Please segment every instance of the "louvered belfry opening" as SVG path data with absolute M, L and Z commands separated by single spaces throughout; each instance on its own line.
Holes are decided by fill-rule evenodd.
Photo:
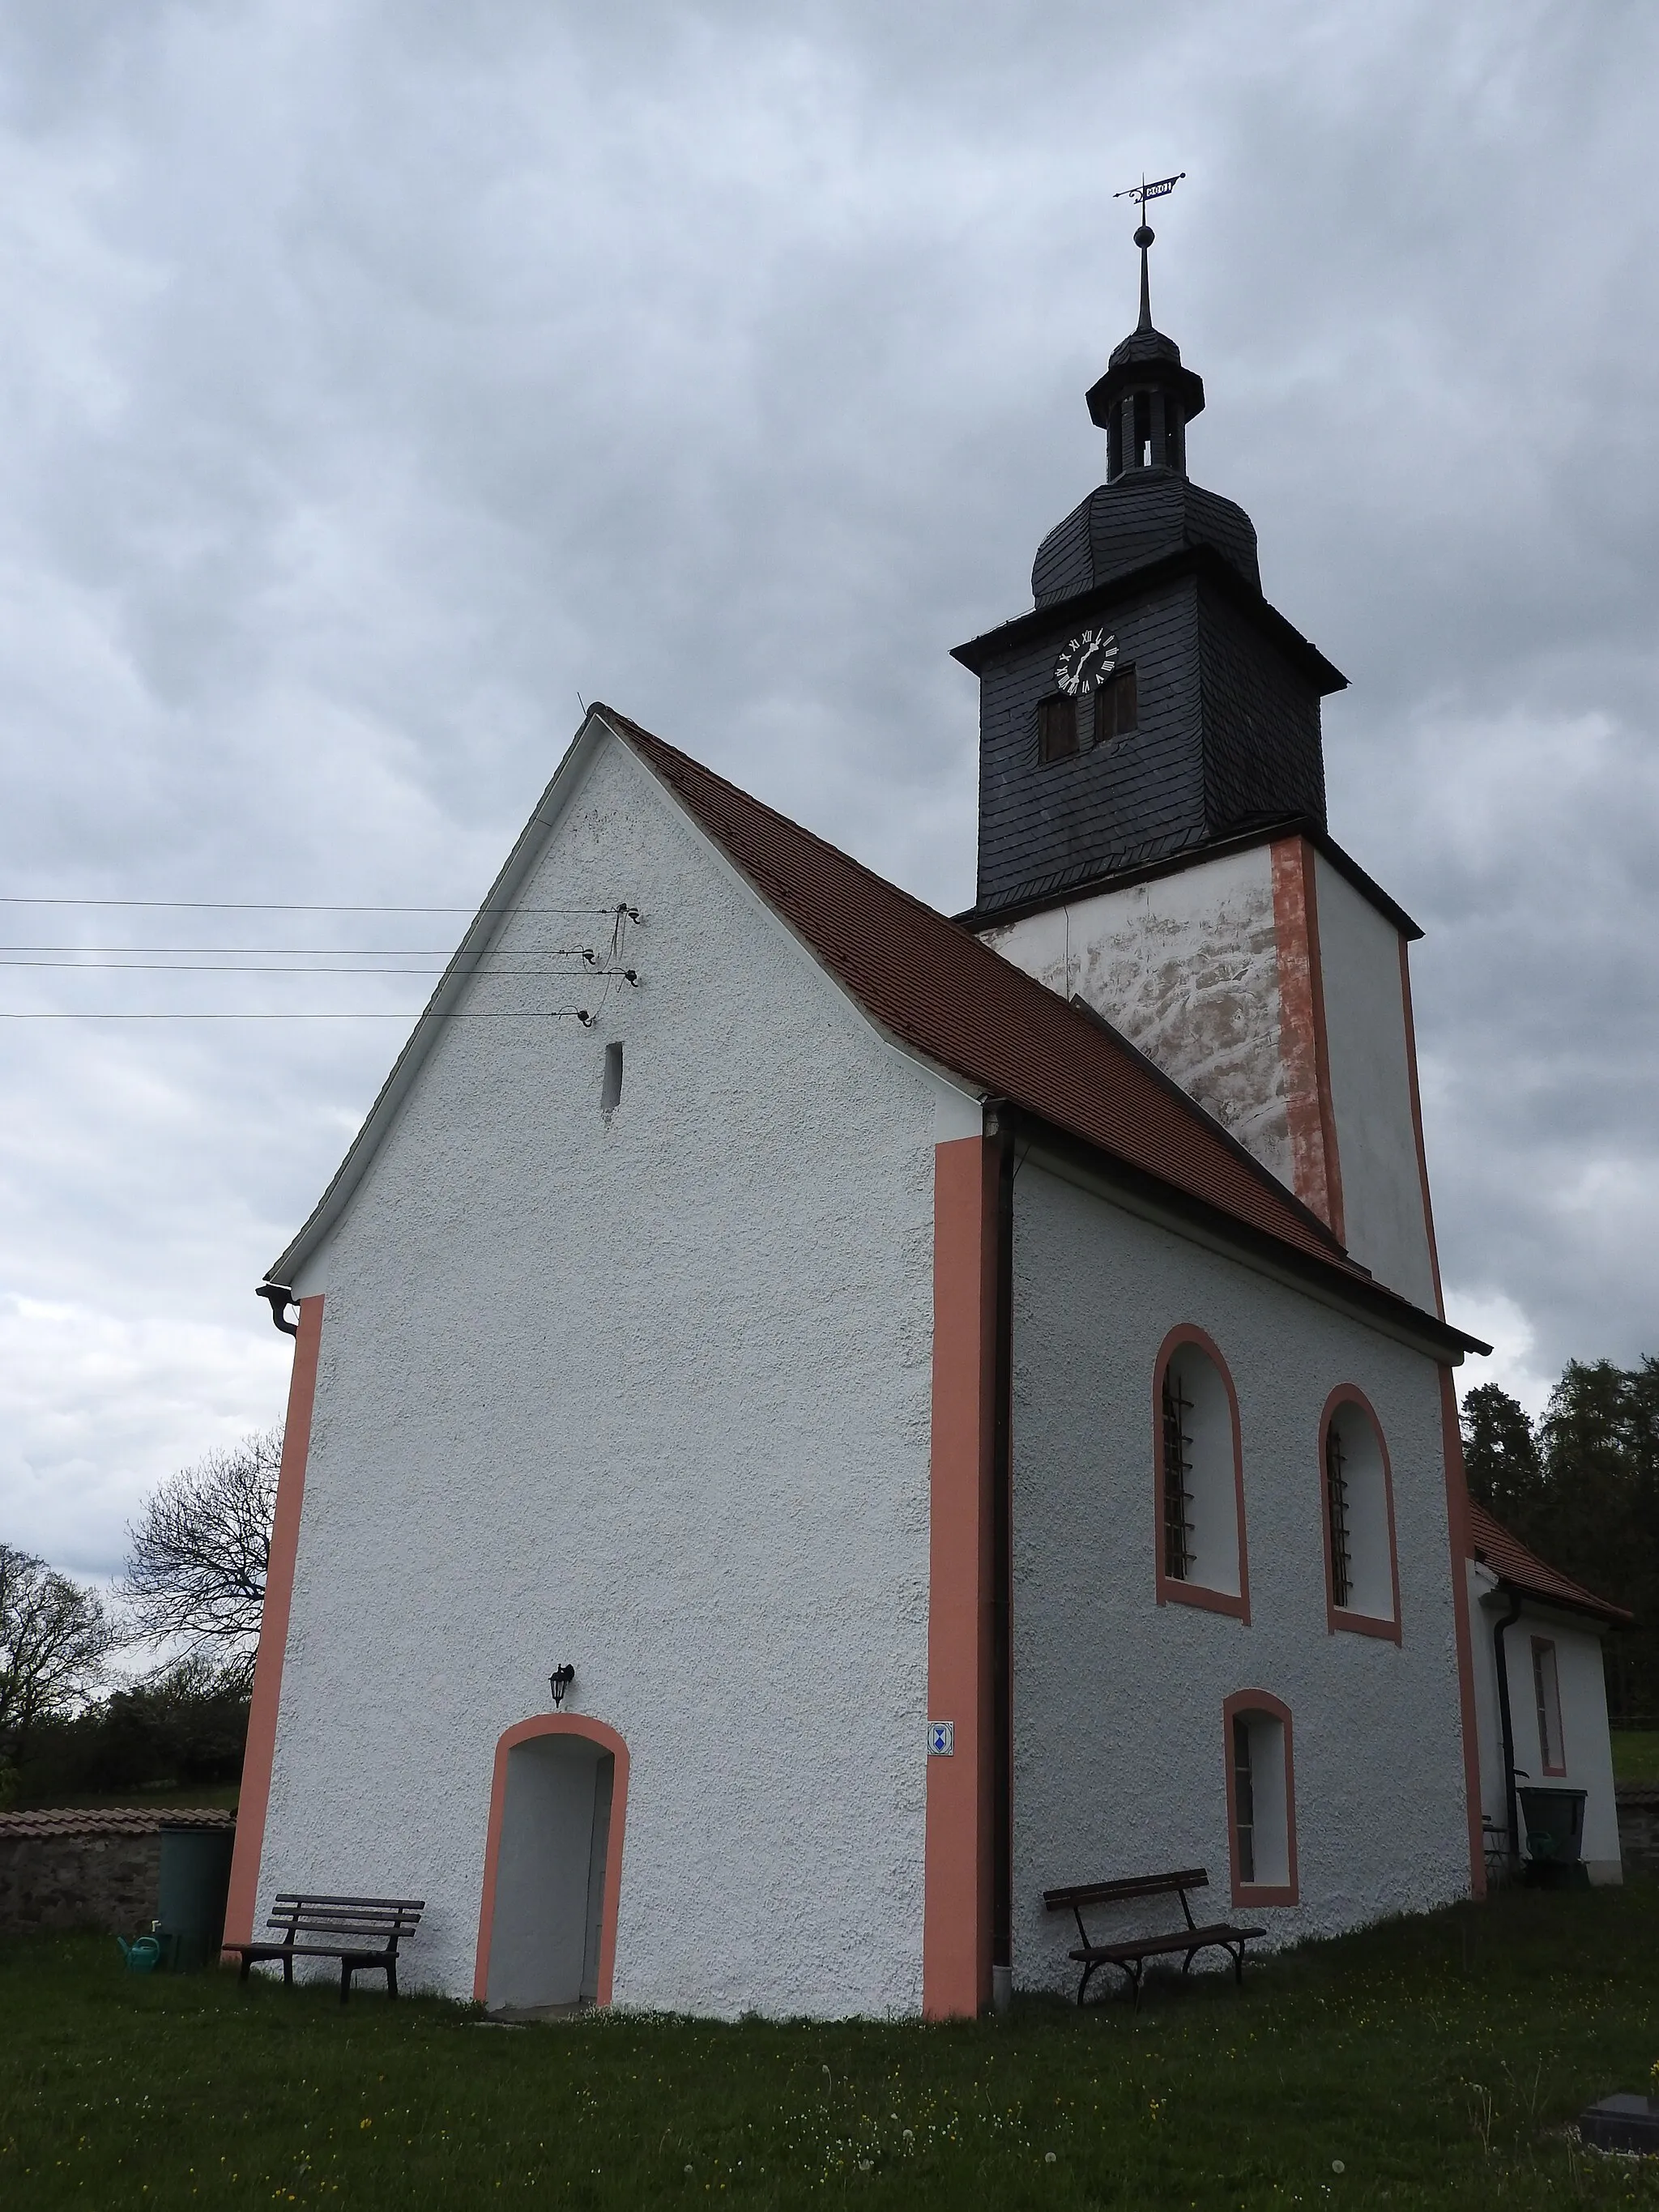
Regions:
M 1176 385 L 1161 382 L 1130 390 L 1114 399 L 1107 419 L 1108 481 L 1115 481 L 1130 470 L 1160 466 L 1184 473 L 1186 464 L 1184 444 L 1185 412 L 1182 394 Z

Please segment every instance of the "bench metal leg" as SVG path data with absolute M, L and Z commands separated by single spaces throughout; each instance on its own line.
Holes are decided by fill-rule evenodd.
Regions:
M 340 2001 L 343 2007 L 349 1997 L 354 1968 L 350 1961 L 343 1960 L 341 1969 L 341 1991 Z
M 395 1959 L 388 1959 L 386 1966 L 387 1989 L 389 1999 L 395 2000 L 398 1996 L 397 1969 Z
M 293 1987 L 293 1960 L 291 1954 L 283 1958 L 283 1977 L 285 1987 Z

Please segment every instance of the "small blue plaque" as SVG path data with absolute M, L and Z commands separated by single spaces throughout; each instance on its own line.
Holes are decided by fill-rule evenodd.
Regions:
M 946 1757 L 954 1755 L 954 1722 L 947 1720 L 930 1723 L 928 1733 L 928 1749 L 930 1756 Z

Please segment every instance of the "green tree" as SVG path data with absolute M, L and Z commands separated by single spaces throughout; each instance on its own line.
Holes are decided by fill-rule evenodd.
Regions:
M 1516 1531 L 1552 1563 L 1592 1590 L 1632 1609 L 1635 1625 L 1608 1641 L 1609 1687 L 1616 1717 L 1648 1717 L 1659 1712 L 1659 1364 L 1650 1356 L 1631 1370 L 1607 1360 L 1569 1363 L 1553 1391 L 1539 1432 L 1544 1480 L 1537 1509 Z
M 97 1595 L 21 1550 L 0 1543 L 0 1768 L 15 1768 L 27 1753 L 30 1736 L 43 1723 L 85 1705 L 100 1686 L 107 1659 L 118 1640 Z
M 1542 1487 L 1542 1469 L 1531 1419 L 1519 1402 L 1495 1384 L 1483 1383 L 1468 1391 L 1462 1402 L 1462 1425 L 1467 1476 L 1471 1496 L 1518 1533 L 1536 1510 Z

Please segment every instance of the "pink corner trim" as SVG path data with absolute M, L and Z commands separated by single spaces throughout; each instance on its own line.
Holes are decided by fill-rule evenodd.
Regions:
M 1481 1899 L 1486 1895 L 1486 1885 L 1468 1585 L 1468 1565 L 1471 1555 L 1468 1526 L 1468 1500 L 1457 1403 L 1450 1367 L 1439 1369 L 1443 1428 L 1443 1452 L 1447 1502 L 1455 1644 L 1457 1662 L 1472 1897 Z
M 991 1655 L 994 1593 L 992 1584 L 998 1174 L 997 1147 L 980 1138 L 963 1138 L 935 1146 L 933 1382 L 931 1428 L 927 1717 L 954 1722 L 954 1755 L 926 1758 L 923 1926 L 923 2012 L 927 2018 L 974 2017 L 989 2004 L 994 1826 Z
M 268 1808 L 319 1356 L 324 1296 L 319 1293 L 301 1299 L 250 1711 L 225 1923 L 227 1941 L 251 1942 Z

